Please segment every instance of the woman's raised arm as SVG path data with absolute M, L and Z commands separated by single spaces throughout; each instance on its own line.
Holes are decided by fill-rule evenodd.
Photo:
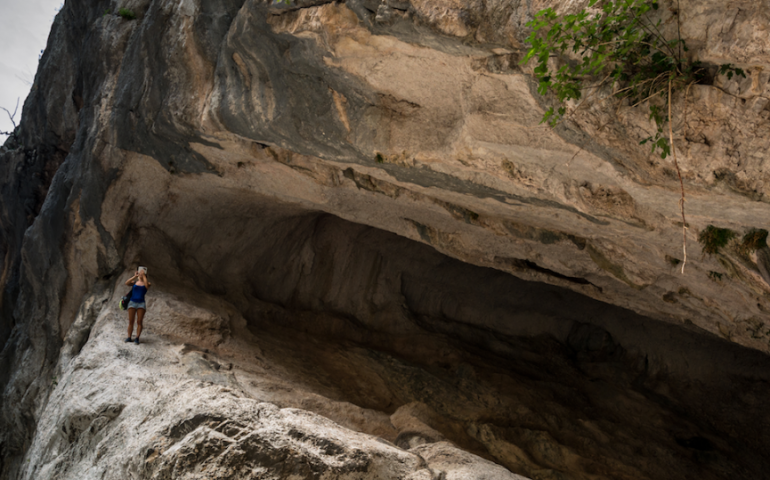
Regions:
M 138 274 L 135 274 L 134 276 L 128 279 L 125 283 L 126 286 L 133 286 L 133 285 L 138 277 Z

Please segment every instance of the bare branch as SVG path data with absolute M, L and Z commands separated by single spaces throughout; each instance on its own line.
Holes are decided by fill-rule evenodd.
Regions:
M 15 121 L 15 117 L 18 111 L 19 103 L 19 99 L 17 96 L 17 101 L 15 109 L 14 110 L 12 114 L 7 108 L 0 106 L 0 109 L 4 110 L 7 114 L 12 124 L 13 124 L 14 130 L 18 127 Z
M 660 31 L 654 23 L 649 24 L 656 30 L 653 32 L 646 26 L 641 18 L 634 14 L 633 10 L 629 10 L 634 17 L 638 22 L 640 26 L 648 32 L 651 36 L 656 37 L 660 39 L 665 39 L 664 35 Z M 673 51 L 666 41 L 662 43 L 669 49 L 673 57 L 675 55 Z M 666 53 L 656 47 L 653 47 L 665 55 L 667 55 Z M 646 45 L 653 46 L 648 44 Z
M 17 102 L 15 108 L 12 114 L 7 108 L 0 106 L 0 109 L 4 110 L 8 116 L 13 126 L 13 130 L 9 132 L 4 131 L 0 131 L 0 135 L 11 136 L 17 128 L 17 123 L 16 125 L 15 117 L 18 111 L 19 103 L 19 99 L 17 96 Z
M 635 85 L 623 88 L 612 93 L 617 96 L 619 94 L 623 92 L 631 90 L 647 83 L 652 82 L 648 93 L 650 96 L 634 105 L 635 106 L 643 102 L 647 99 L 652 98 L 652 91 L 654 88 L 657 81 L 671 72 L 663 72 L 656 77 L 652 79 L 647 79 L 638 83 Z M 624 98 L 628 96 L 627 94 Z
M 630 108 L 634 108 L 639 105 L 653 98 L 658 95 L 660 95 L 664 91 L 660 90 L 645 98 L 630 106 Z
M 16 78 L 25 84 L 29 86 L 32 86 L 33 82 L 28 80 L 25 78 L 17 74 L 18 75 L 15 75 Z
M 606 84 L 608 79 L 610 79 L 612 73 L 608 74 L 598 83 L 597 84 L 584 87 L 581 87 L 581 90 L 597 89 L 601 87 L 605 84 Z M 611 80 L 614 81 L 614 79 Z
M 688 128 L 687 119 L 687 106 L 689 91 L 692 86 L 697 82 L 693 81 L 687 87 L 685 91 L 683 111 L 683 132 L 682 136 L 687 142 L 687 126 Z

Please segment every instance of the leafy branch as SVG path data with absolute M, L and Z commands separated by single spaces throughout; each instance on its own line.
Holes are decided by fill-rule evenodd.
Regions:
M 611 95 L 607 97 L 632 108 L 642 105 L 647 105 L 650 122 L 655 122 L 655 133 L 642 140 L 640 144 L 650 143 L 652 154 L 658 149 L 663 160 L 672 154 L 680 184 L 684 258 L 682 273 L 686 262 L 686 223 L 684 209 L 685 194 L 683 182 L 675 151 L 672 121 L 672 100 L 675 93 L 684 89 L 686 95 L 692 85 L 706 82 L 709 73 L 707 68 L 687 56 L 688 49 L 685 41 L 681 38 L 678 9 L 674 12 L 677 20 L 676 38 L 667 39 L 661 31 L 662 19 L 654 20 L 654 14 L 660 7 L 658 0 L 590 0 L 588 7 L 575 14 L 559 15 L 551 8 L 541 10 L 528 25 L 533 30 L 527 41 L 532 45 L 521 63 L 525 64 L 534 58 L 538 62 L 533 72 L 538 82 L 538 92 L 544 96 L 552 91 L 559 105 L 547 109 L 541 122 L 554 127 L 568 114 L 568 102 L 582 99 L 585 91 L 592 90 L 592 96 L 601 88 L 610 89 Z M 719 65 L 717 73 L 730 79 L 736 75 L 745 77 L 745 71 L 730 64 Z

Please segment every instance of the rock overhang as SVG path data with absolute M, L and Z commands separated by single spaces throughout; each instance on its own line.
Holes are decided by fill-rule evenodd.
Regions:
M 574 124 L 555 131 L 537 125 L 543 100 L 536 95 L 525 69 L 491 70 L 478 62 L 514 55 L 522 47 L 514 42 L 458 42 L 456 34 L 431 29 L 432 11 L 423 5 L 400 10 L 397 23 L 377 21 L 365 4 L 317 2 L 296 10 L 268 12 L 260 2 L 249 2 L 227 14 L 232 18 L 229 29 L 218 28 L 219 54 L 212 56 L 215 39 L 206 37 L 207 53 L 185 46 L 203 41 L 191 22 L 173 22 L 165 34 L 177 56 L 162 68 L 159 78 L 145 80 L 135 72 L 152 70 L 158 60 L 128 48 L 121 83 L 133 97 L 143 91 L 135 81 L 145 81 L 151 93 L 134 101 L 141 115 L 116 107 L 107 123 L 118 134 L 118 146 L 152 156 L 173 174 L 210 173 L 226 179 L 233 163 L 242 166 L 236 176 L 248 177 L 248 166 L 271 159 L 291 169 L 276 169 L 263 183 L 253 178 L 251 186 L 262 193 L 422 241 L 453 257 L 527 278 L 568 286 L 591 296 L 668 322 L 693 324 L 712 333 L 766 352 L 765 333 L 749 326 L 764 315 L 768 285 L 755 258 L 727 249 L 714 256 L 700 255 L 695 232 L 715 223 L 741 234 L 768 223 L 766 204 L 693 178 L 687 185 L 689 268 L 683 276 L 677 271 L 683 258 L 676 180 L 666 176 L 666 167 L 624 141 L 629 122 L 641 122 L 627 111 L 606 135 L 591 123 L 598 111 L 594 108 Z M 145 46 L 154 27 L 148 24 L 129 43 Z M 153 132 L 135 129 L 129 118 L 154 120 Z M 443 20 L 466 21 L 451 10 Z M 410 24 L 419 35 L 400 31 Z

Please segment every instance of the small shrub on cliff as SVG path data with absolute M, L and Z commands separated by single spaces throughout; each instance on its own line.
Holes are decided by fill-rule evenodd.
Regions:
M 702 246 L 703 252 L 709 254 L 714 254 L 718 253 L 719 249 L 727 245 L 729 241 L 736 236 L 735 232 L 729 229 L 720 228 L 710 225 L 700 232 L 698 239 Z
M 745 233 L 737 249 L 738 253 L 746 259 L 749 259 L 751 253 L 768 246 L 767 243 L 768 231 L 764 229 L 759 229 L 753 228 Z
M 122 8 L 118 10 L 118 15 L 127 20 L 132 20 L 136 19 L 136 16 L 132 10 L 126 8 Z
M 755 251 L 759 249 L 767 247 L 767 243 L 768 231 L 764 229 L 755 229 L 753 228 L 744 235 L 742 239 L 742 246 L 749 251 Z

